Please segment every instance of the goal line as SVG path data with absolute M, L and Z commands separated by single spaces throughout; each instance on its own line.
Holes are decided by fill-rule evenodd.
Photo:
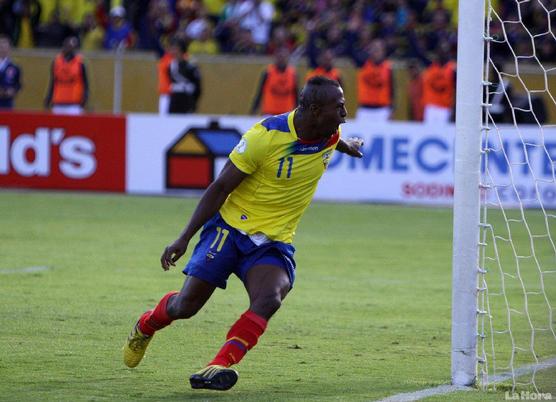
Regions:
M 378 402 L 407 402 L 420 400 L 429 397 L 464 391 L 477 391 L 476 387 L 469 386 L 447 385 L 441 385 L 439 386 L 420 390 L 413 392 L 396 394 L 381 400 Z M 531 374 L 531 373 L 536 372 L 554 367 L 556 367 L 556 357 L 555 357 L 536 364 L 531 364 L 516 368 L 513 372 L 509 371 L 504 373 L 499 374 L 490 378 L 487 385 L 495 385 L 512 379 L 513 378 Z

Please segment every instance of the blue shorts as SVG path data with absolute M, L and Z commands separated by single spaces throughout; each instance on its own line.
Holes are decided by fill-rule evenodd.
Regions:
M 196 277 L 225 290 L 228 277 L 234 272 L 245 284 L 247 273 L 253 266 L 262 264 L 279 266 L 288 273 L 291 288 L 295 279 L 295 262 L 293 256 L 296 249 L 290 244 L 273 241 L 257 246 L 249 237 L 226 223 L 218 212 L 205 224 L 191 258 L 183 271 L 187 275 Z

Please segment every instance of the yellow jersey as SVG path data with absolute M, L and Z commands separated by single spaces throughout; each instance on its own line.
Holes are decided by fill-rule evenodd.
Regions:
M 311 142 L 303 141 L 298 137 L 293 124 L 294 111 L 270 117 L 256 124 L 244 134 L 241 140 L 229 155 L 231 162 L 240 170 L 248 175 L 242 182 L 229 196 L 220 210 L 221 216 L 231 226 L 250 235 L 263 234 L 272 240 L 287 243 L 291 243 L 301 217 L 311 200 L 316 190 L 318 182 L 324 172 L 340 138 L 340 130 L 329 138 Z

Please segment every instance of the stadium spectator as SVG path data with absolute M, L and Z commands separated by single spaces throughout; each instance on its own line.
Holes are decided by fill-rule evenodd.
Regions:
M 76 31 L 80 25 L 82 25 L 87 14 L 94 14 L 96 8 L 99 2 L 105 2 L 102 0 L 39 0 L 42 10 L 40 21 L 41 25 L 47 23 L 53 11 L 57 10 L 60 16 L 61 21 L 71 26 Z
M 376 39 L 371 42 L 369 50 L 369 56 L 362 65 L 360 60 L 354 59 L 359 69 L 357 73 L 357 98 L 358 100 L 357 119 L 361 119 L 374 122 L 384 122 L 389 120 L 392 113 L 392 109 L 394 102 L 394 82 L 391 62 L 386 59 L 386 53 L 385 42 L 380 39 Z
M 45 108 L 51 108 L 52 113 L 77 115 L 82 114 L 87 102 L 89 89 L 86 68 L 81 55 L 77 53 L 78 43 L 78 39 L 73 36 L 64 40 L 62 51 L 56 56 L 52 64 L 50 81 L 48 91 L 45 100 Z
M 433 61 L 424 71 L 422 76 L 423 84 L 424 123 L 447 123 L 451 120 L 453 109 L 455 106 L 455 88 L 456 84 L 455 69 L 456 66 L 454 61 L 450 60 L 450 49 L 448 44 L 444 42 L 438 51 L 433 57 Z
M 415 121 L 422 121 L 423 119 L 424 108 L 423 101 L 423 82 L 421 74 L 421 68 L 417 60 L 411 60 L 408 64 L 407 70 L 408 72 L 408 88 L 407 92 L 409 105 L 409 119 Z
M 266 52 L 268 54 L 273 55 L 277 49 L 284 47 L 288 48 L 291 54 L 295 50 L 296 44 L 294 39 L 286 27 L 282 25 L 276 25 L 272 31 L 271 38 L 267 45 Z
M 395 12 L 391 11 L 389 12 L 385 12 L 380 14 L 378 22 L 376 26 L 374 34 L 376 38 L 380 38 L 384 42 L 385 50 L 386 55 L 391 55 L 398 50 L 398 29 Z
M 323 76 L 330 79 L 338 81 L 343 88 L 343 83 L 341 73 L 339 69 L 334 67 L 333 63 L 334 59 L 334 52 L 330 49 L 326 49 L 319 55 L 319 62 L 317 66 L 309 71 L 305 77 L 305 81 L 307 81 L 311 78 L 315 76 Z
M 71 36 L 75 36 L 77 34 L 69 24 L 61 19 L 59 8 L 54 8 L 46 24 L 41 24 L 37 29 L 37 41 L 36 43 L 37 47 L 58 48 L 62 46 L 65 39 Z
M 237 18 L 236 19 L 240 4 L 240 0 L 229 0 L 225 5 L 220 16 L 218 23 L 215 30 L 215 37 L 219 43 L 219 47 L 223 52 L 227 53 L 231 52 L 234 46 L 234 38 L 238 29 Z
M 102 45 L 105 33 L 103 28 L 98 24 L 94 15 L 92 14 L 88 14 L 84 16 L 83 23 L 80 30 L 80 40 L 82 45 L 81 48 L 86 51 L 102 49 Z
M 140 17 L 140 21 L 136 29 L 138 36 L 138 48 L 148 50 L 154 50 L 161 55 L 164 53 L 164 48 L 169 36 L 176 30 L 177 24 L 177 17 L 172 11 L 167 0 L 154 0 L 149 3 L 147 14 Z
M 263 0 L 244 0 L 239 6 L 237 12 L 237 17 L 239 25 L 241 29 L 249 31 L 258 53 L 264 53 L 269 40 L 271 24 L 274 13 L 274 7 L 269 1 Z
M 189 46 L 189 54 L 193 55 L 200 54 L 214 55 L 219 53 L 218 45 L 212 34 L 213 30 L 211 25 L 206 25 L 203 29 L 197 39 L 192 40 Z
M 14 106 L 14 100 L 21 87 L 21 74 L 19 66 L 13 63 L 10 57 L 10 52 L 11 48 L 10 39 L 4 35 L 0 35 L 0 109 L 12 109 Z
M 306 45 L 306 52 L 310 62 L 310 65 L 317 65 L 318 55 L 322 53 L 325 49 L 331 49 L 336 57 L 349 56 L 350 45 L 344 34 L 342 29 L 335 20 L 333 23 L 319 22 L 315 20 L 308 22 L 307 29 L 309 33 Z
M 436 9 L 431 16 L 431 21 L 425 25 L 427 28 L 425 39 L 427 52 L 431 52 L 436 50 L 442 45 L 449 44 L 450 54 L 457 47 L 457 36 L 456 31 L 450 24 L 450 14 L 447 10 L 441 9 Z
M 450 25 L 452 17 L 452 12 L 446 7 L 443 0 L 433 0 L 431 1 L 427 1 L 426 9 L 424 10 L 423 17 L 423 22 L 434 25 L 434 20 L 440 18 L 446 23 Z
M 205 8 L 201 5 L 197 12 L 196 17 L 189 22 L 185 27 L 184 32 L 186 36 L 190 40 L 194 40 L 199 39 L 203 31 L 204 31 L 208 28 L 211 28 L 212 24 L 208 16 Z
M 228 0 L 203 0 L 203 3 L 206 9 L 208 16 L 214 25 L 218 20 Z
M 232 326 L 221 349 L 207 366 L 189 378 L 193 389 L 227 390 L 234 386 L 239 375 L 231 366 L 240 362 L 249 350 L 254 347 L 267 328 L 267 323 L 278 310 L 294 283 L 295 275 L 294 249 L 291 243 L 298 222 L 309 204 L 327 164 L 335 149 L 350 156 L 360 158 L 361 139 L 342 140 L 339 135 L 339 125 L 344 123 L 347 114 L 343 92 L 338 83 L 322 77 L 315 77 L 306 84 L 301 95 L 299 108 L 287 114 L 269 117 L 251 128 L 231 153 L 219 177 L 209 186 L 188 223 L 176 240 L 164 249 L 161 259 L 162 268 L 166 271 L 184 254 L 193 236 L 203 227 L 199 241 L 184 271 L 188 275 L 180 292 L 173 291 L 166 294 L 153 309 L 141 315 L 124 345 L 124 363 L 129 367 L 136 367 L 140 362 L 154 334 L 176 320 L 191 318 L 202 308 L 217 287 L 224 288 L 230 275 L 234 272 L 243 283 L 249 296 L 249 308 Z M 285 154 L 284 150 L 293 146 L 295 151 Z
M 255 114 L 260 106 L 261 114 L 265 115 L 274 115 L 284 113 L 294 108 L 297 103 L 298 90 L 296 69 L 288 64 L 290 54 L 287 48 L 282 48 L 276 51 L 274 63 L 269 65 L 262 74 L 256 94 L 251 107 L 251 114 Z
M 113 0 L 110 2 L 112 7 L 119 5 L 125 9 L 126 13 L 126 19 L 130 24 L 134 33 L 139 32 L 140 28 L 145 25 L 146 21 L 146 17 L 150 10 L 152 3 L 156 3 L 162 1 L 160 0 Z M 163 2 L 167 3 L 168 0 L 162 0 Z M 99 1 L 106 1 L 104 0 L 96 0 Z
M 158 106 L 158 110 L 160 115 L 164 115 L 169 113 L 171 87 L 170 70 L 170 66 L 174 58 L 173 54 L 169 50 L 160 58 L 157 65 L 158 75 L 159 108 Z
M 14 26 L 13 39 L 18 48 L 30 48 L 34 47 L 35 43 L 36 30 L 39 25 L 41 12 L 41 4 L 36 0 L 14 0 L 12 7 L 14 19 Z
M 187 51 L 188 44 L 187 41 L 179 38 L 173 38 L 169 47 L 173 58 L 168 69 L 171 83 L 170 90 L 170 99 L 169 114 L 184 113 L 192 113 L 196 111 L 197 107 L 197 103 L 201 94 L 201 77 L 198 68 L 188 60 Z
M 11 43 L 14 39 L 15 27 L 15 17 L 13 11 L 12 0 L 0 0 L 0 35 L 4 35 L 8 37 Z
M 253 37 L 250 31 L 246 28 L 238 27 L 233 33 L 233 46 L 231 52 L 236 54 L 251 55 L 256 55 L 260 49 L 253 40 Z
M 553 63 L 556 58 L 556 41 L 553 37 L 549 37 L 545 36 L 545 37 L 536 41 L 537 45 L 535 46 L 538 57 L 539 60 L 544 63 Z
M 115 6 L 110 11 L 110 21 L 106 31 L 103 46 L 106 49 L 116 49 L 120 47 L 129 48 L 133 47 L 135 40 L 135 36 L 131 24 L 125 20 L 126 12 L 122 6 Z
M 492 119 L 496 123 L 513 123 L 512 107 L 512 103 L 516 101 L 513 96 L 513 92 L 510 80 L 502 74 L 503 70 L 501 64 L 497 62 L 493 62 L 490 66 L 490 70 L 488 79 L 491 83 L 489 87 L 489 105 L 490 103 L 489 113 Z

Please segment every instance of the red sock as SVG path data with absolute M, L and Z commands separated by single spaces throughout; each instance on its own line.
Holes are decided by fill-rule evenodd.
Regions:
M 154 309 L 155 310 L 150 310 L 145 313 L 140 317 L 138 325 L 141 332 L 146 335 L 151 336 L 157 331 L 169 325 L 173 320 L 167 313 L 167 304 L 170 297 L 180 292 L 176 291 L 168 293 L 162 298 Z
M 249 350 L 253 348 L 257 343 L 258 339 L 264 332 L 267 326 L 267 320 L 251 311 L 247 310 L 235 323 L 231 328 L 227 335 L 226 342 L 215 357 L 208 365 L 219 365 L 228 367 L 239 362 Z

